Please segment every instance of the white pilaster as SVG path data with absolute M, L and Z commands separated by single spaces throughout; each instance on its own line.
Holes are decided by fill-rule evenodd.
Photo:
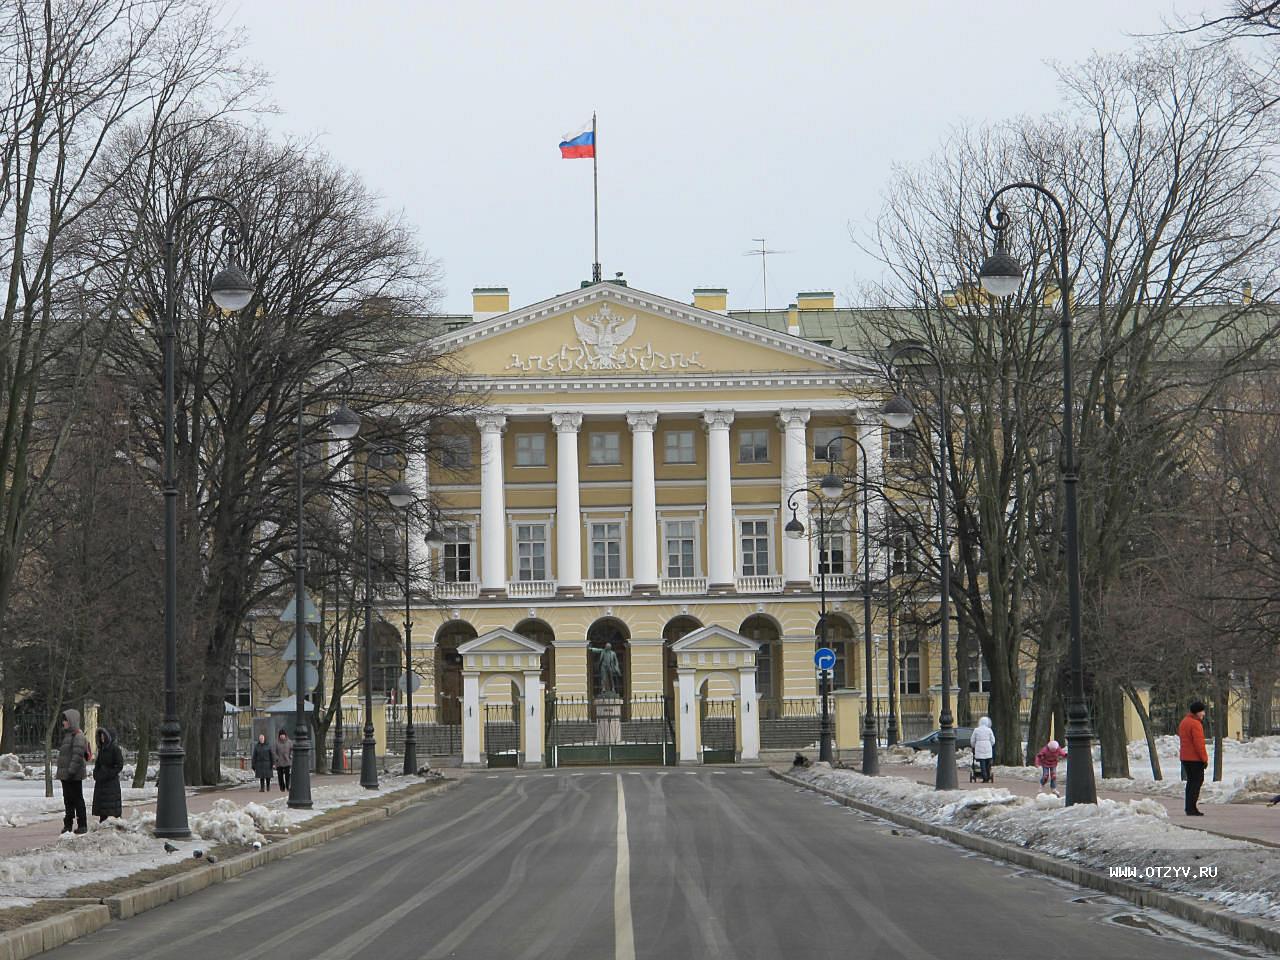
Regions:
M 676 681 L 678 687 L 679 719 L 679 764 L 698 764 L 701 759 L 697 740 L 699 715 L 695 687 L 695 671 L 691 668 L 683 668 L 678 670 Z
M 742 724 L 741 737 L 742 748 L 740 760 L 745 762 L 759 760 L 760 736 L 759 701 L 756 695 L 756 678 L 754 666 L 739 668 L 739 685 L 740 689 L 739 716 Z
M 463 765 L 477 767 L 481 765 L 480 724 L 479 673 L 464 671 L 462 675 L 463 685 L 463 714 L 462 719 L 463 733 Z
M 408 452 L 405 473 L 405 482 L 418 500 L 424 500 L 429 493 L 428 484 L 428 464 L 426 451 Z M 430 560 L 429 551 L 425 543 L 425 528 L 414 529 L 411 525 L 409 540 L 410 568 L 421 571 Z
M 504 492 L 504 471 L 502 441 L 507 421 L 504 414 L 482 414 L 477 419 L 481 435 L 481 589 L 487 591 L 505 591 L 507 585 L 506 566 L 506 516 Z
M 557 580 L 559 589 L 571 593 L 580 593 L 582 588 L 581 523 L 578 448 L 579 433 L 583 416 L 580 412 L 552 413 L 551 418 L 557 437 Z
M 806 409 L 787 408 L 780 410 L 778 420 L 780 428 L 784 431 L 783 442 L 781 501 L 783 505 L 782 527 L 791 520 L 791 513 L 787 505 L 789 498 L 805 486 L 807 479 L 807 455 L 806 426 L 811 412 Z M 806 583 L 811 580 L 809 534 L 808 495 L 802 492 L 796 498 L 796 518 L 805 526 L 806 536 L 799 539 L 793 539 L 782 534 L 783 584 Z
M 627 413 L 627 422 L 632 432 L 632 513 L 633 581 L 636 587 L 656 587 L 659 579 L 654 448 L 654 432 L 658 418 L 656 411 Z
M 730 426 L 734 419 L 734 412 L 726 410 L 714 410 L 703 413 L 708 436 L 707 491 L 707 537 L 708 587 L 728 587 L 734 584 L 734 540 L 732 524 L 732 497 L 730 443 Z
M 885 470 L 883 443 L 883 428 L 879 423 L 860 423 L 857 428 L 857 437 L 867 452 L 867 476 L 873 488 L 883 489 Z M 871 528 L 875 531 L 883 531 L 885 527 L 885 502 L 883 496 L 872 496 L 869 508 Z M 873 578 L 883 578 L 887 569 L 887 547 L 877 547 L 873 539 L 870 557 Z M 858 543 L 856 569 L 861 572 L 861 542 Z M 858 522 L 861 526 L 861 498 L 859 498 L 858 511 Z M 860 463 L 857 476 L 860 485 L 863 474 Z M 859 529 L 859 539 L 868 533 Z
M 539 671 L 524 671 L 524 699 L 522 705 L 524 714 L 521 725 L 521 732 L 524 738 L 523 752 L 524 756 L 523 767 L 543 767 L 543 734 L 544 726 L 543 715 L 544 699 Z

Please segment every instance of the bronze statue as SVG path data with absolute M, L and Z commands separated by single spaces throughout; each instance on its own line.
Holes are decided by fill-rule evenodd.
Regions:
M 617 688 L 622 679 L 622 672 L 618 658 L 612 647 L 611 643 L 606 642 L 602 648 L 588 648 L 589 652 L 595 653 L 600 657 L 597 669 L 601 694 L 615 694 L 619 692 Z

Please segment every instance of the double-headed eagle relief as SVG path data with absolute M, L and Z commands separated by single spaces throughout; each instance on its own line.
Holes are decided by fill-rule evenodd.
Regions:
M 589 369 L 620 369 L 625 366 L 626 356 L 621 350 L 622 344 L 634 334 L 638 322 L 635 314 L 629 319 L 614 315 L 608 305 L 602 305 L 595 315 L 584 320 L 574 317 L 574 325 L 585 352 Z
M 602 304 L 594 313 L 584 318 L 575 315 L 572 319 L 578 343 L 564 344 L 549 354 L 512 354 L 506 369 L 527 372 L 563 373 L 570 372 L 626 371 L 652 372 L 705 369 L 698 351 L 663 351 L 655 349 L 652 343 L 627 344 L 636 332 L 638 319 L 635 313 L 628 317 L 615 313 L 608 304 Z

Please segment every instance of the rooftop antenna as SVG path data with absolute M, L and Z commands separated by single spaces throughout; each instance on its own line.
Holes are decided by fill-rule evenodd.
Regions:
M 763 309 L 767 311 L 767 255 L 784 254 L 791 252 L 786 250 L 778 250 L 766 249 L 766 238 L 753 238 L 752 242 L 761 244 L 760 249 L 748 251 L 743 256 L 757 256 L 761 258 L 762 278 L 762 289 Z

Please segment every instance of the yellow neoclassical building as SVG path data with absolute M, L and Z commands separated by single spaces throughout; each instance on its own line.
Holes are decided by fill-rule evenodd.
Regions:
M 869 475 L 879 477 L 894 442 L 877 415 L 884 391 L 876 369 L 845 342 L 831 292 L 802 293 L 788 310 L 739 315 L 726 310 L 726 290 L 696 290 L 690 304 L 605 281 L 513 310 L 506 289 L 476 289 L 473 315 L 448 317 L 439 344 L 458 358 L 487 403 L 477 416 L 437 427 L 441 461 L 410 465 L 409 485 L 428 489 L 442 510 L 444 545 L 430 558 L 423 542 L 410 548 L 437 573 L 429 595 L 410 597 L 415 672 L 422 678 L 413 709 L 419 753 L 460 755 L 465 764 L 660 760 L 689 762 L 759 758 L 761 751 L 805 749 L 818 738 L 819 683 L 814 661 L 821 585 L 826 587 L 828 644 L 837 652 L 831 704 L 841 753 L 858 750 L 862 707 L 873 696 L 884 735 L 890 673 L 884 574 L 908 560 L 873 549 L 873 670 L 865 676 L 859 510 L 846 510 L 821 531 L 803 493 L 795 511 L 808 536 L 784 536 L 790 495 L 827 474 L 826 450 L 838 455 L 841 472 L 861 476 L 858 448 L 835 437 L 855 437 L 867 452 Z M 928 633 L 901 628 L 895 616 L 897 711 L 903 736 L 931 730 L 937 709 Z M 403 599 L 383 593 L 374 654 L 375 690 L 401 676 Z M 396 704 L 379 739 L 395 748 L 403 734 L 404 711 Z M 354 740 L 359 697 L 350 697 L 346 743 Z M 621 703 L 601 714 L 600 699 L 611 685 Z M 601 669 L 606 645 L 618 664 L 616 673 Z M 884 518 L 873 502 L 872 528 Z

